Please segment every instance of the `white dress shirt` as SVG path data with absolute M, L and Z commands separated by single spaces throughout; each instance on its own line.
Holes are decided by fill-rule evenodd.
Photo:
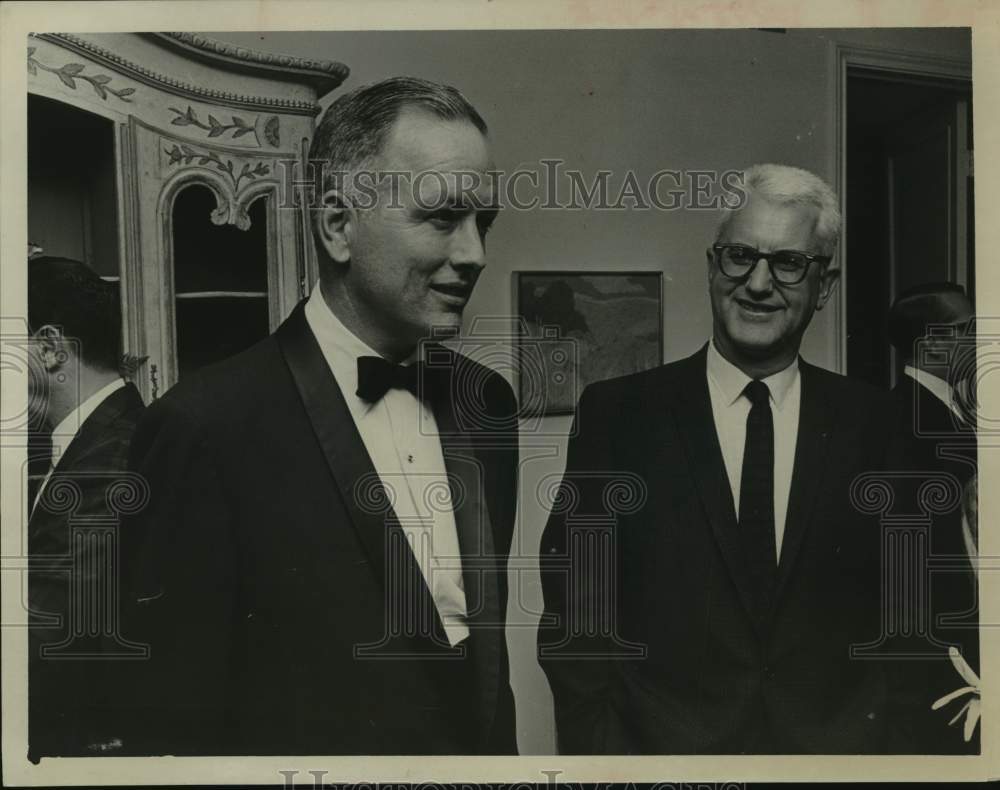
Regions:
M 356 394 L 358 384 L 357 359 L 363 356 L 380 356 L 346 327 L 328 307 L 317 282 L 305 307 L 305 316 L 345 400 L 375 469 L 388 495 L 401 527 L 406 535 L 434 601 L 450 643 L 454 646 L 470 635 L 466 622 L 467 610 L 457 529 L 451 502 L 447 473 L 435 418 L 431 408 L 407 390 L 391 389 L 375 404 L 368 403 Z
M 953 387 L 946 381 L 926 371 L 914 367 L 907 364 L 904 368 L 904 374 L 925 388 L 941 402 L 965 424 L 966 418 L 961 412 L 955 401 Z
M 52 475 L 59 459 L 65 454 L 68 448 L 79 432 L 80 428 L 88 418 L 103 402 L 106 398 L 119 389 L 125 386 L 125 380 L 117 378 L 94 393 L 86 399 L 61 420 L 52 432 L 52 456 L 49 468 L 37 491 L 32 507 L 36 505 Z
M 707 376 L 714 420 L 737 515 L 739 511 L 741 477 L 746 435 L 746 423 L 752 404 L 743 392 L 751 378 L 723 357 L 716 348 L 713 340 L 709 345 L 707 356 Z M 774 432 L 774 501 L 776 562 L 780 557 L 790 492 L 798 430 L 801 394 L 801 381 L 797 358 L 789 367 L 762 380 L 769 388 Z

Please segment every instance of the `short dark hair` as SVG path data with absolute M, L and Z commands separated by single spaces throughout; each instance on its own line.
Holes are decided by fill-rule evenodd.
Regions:
M 456 88 L 415 77 L 395 77 L 355 89 L 338 97 L 326 110 L 315 131 L 308 158 L 316 166 L 324 162 L 323 192 L 336 188 L 347 175 L 369 164 L 383 149 L 391 129 L 403 109 L 409 107 L 420 108 L 444 120 L 470 122 L 484 135 L 488 134 L 487 124 L 473 106 Z
M 66 337 L 76 339 L 80 345 L 80 356 L 84 363 L 99 369 L 113 371 L 119 369 L 122 354 L 121 311 L 118 286 L 114 283 L 105 281 L 84 263 L 72 259 L 45 256 L 32 259 L 28 261 L 28 322 L 32 333 L 46 325 L 59 326 Z
M 891 306 L 888 317 L 888 330 L 890 342 L 902 353 L 908 357 L 913 353 L 914 344 L 926 335 L 930 325 L 952 323 L 955 319 L 954 313 L 949 307 L 947 295 L 959 295 L 964 299 L 966 295 L 965 290 L 957 283 L 941 281 L 921 284 L 901 292 Z

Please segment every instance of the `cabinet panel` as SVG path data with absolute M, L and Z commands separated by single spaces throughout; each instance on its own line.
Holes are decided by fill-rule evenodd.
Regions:
M 99 271 L 120 270 L 126 352 L 147 359 L 135 379 L 147 400 L 160 395 L 185 373 L 236 352 L 275 329 L 305 294 L 316 274 L 306 209 L 283 199 L 287 168 L 303 162 L 320 108 L 317 99 L 337 87 L 349 72 L 343 64 L 254 52 L 188 33 L 65 34 L 49 33 L 28 36 L 29 92 L 109 119 L 104 158 L 111 158 L 100 182 L 102 199 L 79 200 L 81 219 L 62 229 L 67 238 L 79 229 L 71 256 L 85 259 Z M 73 191 L 64 186 L 29 194 L 29 212 L 43 212 Z M 68 139 L 82 139 L 70 128 L 59 131 Z

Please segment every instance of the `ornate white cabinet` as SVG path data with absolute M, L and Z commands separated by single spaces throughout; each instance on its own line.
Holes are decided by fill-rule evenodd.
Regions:
M 54 247 L 67 245 L 106 275 L 120 278 L 127 352 L 149 358 L 135 379 L 149 400 L 164 392 L 183 372 L 240 350 L 279 325 L 316 278 L 306 207 L 284 193 L 291 177 L 301 178 L 320 98 L 338 86 L 349 72 L 345 65 L 252 51 L 187 33 L 137 34 L 45 34 L 34 34 L 28 40 L 29 134 L 29 217 L 32 234 L 50 235 Z M 67 177 L 87 151 L 72 153 L 74 125 L 101 124 L 107 129 L 106 160 Z M 82 215 L 82 231 L 67 241 L 66 226 L 75 226 Z M 65 254 L 42 242 L 48 254 Z M 94 148 L 101 148 L 99 127 Z

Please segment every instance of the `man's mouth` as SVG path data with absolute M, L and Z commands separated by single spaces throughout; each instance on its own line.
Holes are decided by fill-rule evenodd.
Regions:
M 738 298 L 734 301 L 746 312 L 755 315 L 766 316 L 778 312 L 781 308 L 780 306 L 763 303 Z
M 451 303 L 464 305 L 470 297 L 473 288 L 472 284 L 451 283 L 449 284 L 430 284 L 430 288 L 444 297 Z

